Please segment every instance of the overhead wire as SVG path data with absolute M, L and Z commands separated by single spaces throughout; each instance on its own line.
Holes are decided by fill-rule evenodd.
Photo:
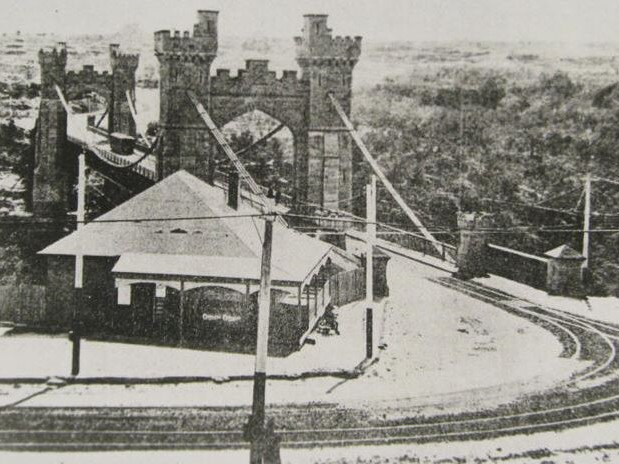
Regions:
M 184 221 L 194 220 L 198 221 L 205 220 L 219 220 L 249 218 L 260 218 L 277 215 L 298 218 L 327 220 L 336 222 L 368 224 L 368 222 L 360 218 L 349 217 L 345 218 L 339 217 L 330 217 L 291 213 L 255 213 L 253 214 L 212 215 L 165 217 L 144 217 L 130 218 L 96 219 L 89 221 L 84 221 L 84 224 L 140 223 Z M 581 233 L 585 232 L 596 233 L 614 233 L 619 232 L 619 228 L 604 228 L 585 230 L 581 228 L 572 228 L 568 226 L 552 226 L 540 227 L 523 225 L 498 228 L 486 228 L 469 232 L 477 234 L 490 234 L 505 233 L 509 234 L 530 232 L 565 233 Z M 61 223 L 69 222 L 76 223 L 70 217 L 54 218 L 37 218 L 27 217 L 20 219 L 10 217 L 0 218 L 0 226 L 12 225 L 47 224 L 56 222 Z M 394 232 L 415 236 L 421 238 L 423 236 L 407 231 L 398 229 L 376 220 L 373 224 L 396 230 Z M 449 230 L 443 229 L 438 229 L 433 232 L 444 232 Z M 384 236 L 388 233 L 381 232 Z
M 608 183 L 616 185 L 619 185 L 619 181 L 606 178 L 596 177 L 592 177 L 591 181 L 595 181 Z
M 536 206 L 540 206 L 545 203 L 556 200 L 557 199 L 562 198 L 578 190 L 582 190 L 581 186 L 574 188 L 567 191 L 551 197 L 545 199 L 534 204 Z
M 88 221 L 75 221 L 70 217 L 61 217 L 35 218 L 28 216 L 21 216 L 21 220 L 14 216 L 10 216 L 0 217 L 0 226 L 7 225 L 22 225 L 60 223 L 82 223 L 86 225 L 93 224 L 135 223 L 164 222 L 198 220 L 219 220 L 264 217 L 275 215 L 271 213 L 256 213 L 254 214 L 215 215 L 205 216 L 190 216 L 168 217 L 154 217 L 102 219 L 95 219 Z

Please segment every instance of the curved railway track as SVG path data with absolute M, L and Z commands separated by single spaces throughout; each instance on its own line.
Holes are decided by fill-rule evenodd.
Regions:
M 464 282 L 449 277 L 431 280 L 537 323 L 552 331 L 564 344 L 563 357 L 591 361 L 587 367 L 553 390 L 534 395 L 513 404 L 482 412 L 428 417 L 419 417 L 413 408 L 399 411 L 399 419 L 389 419 L 382 413 L 389 410 L 389 404 L 373 403 L 371 411 L 324 404 L 271 407 L 267 413 L 278 424 L 284 447 L 332 446 L 479 439 L 511 434 L 555 430 L 619 418 L 619 360 L 617 354 L 619 339 L 619 326 L 537 305 L 476 283 Z M 0 411 L 0 448 L 17 450 L 156 449 L 238 448 L 248 446 L 242 439 L 241 429 L 249 414 L 249 408 L 65 408 L 6 408 Z

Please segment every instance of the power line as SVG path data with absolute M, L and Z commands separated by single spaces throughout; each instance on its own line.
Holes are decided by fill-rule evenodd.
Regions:
M 280 215 L 276 213 L 255 213 L 257 214 L 193 216 L 173 217 L 163 217 L 153 218 L 149 217 L 139 218 L 99 219 L 83 222 L 87 224 L 137 223 L 185 221 L 194 220 L 198 221 L 205 220 L 219 220 L 249 218 L 259 218 L 269 216 Z M 549 233 L 614 233 L 619 232 L 619 228 L 604 228 L 585 230 L 581 228 L 570 228 L 563 226 L 545 227 L 523 226 L 512 226 L 503 228 L 488 228 L 469 232 L 476 234 L 507 234 L 532 232 Z M 64 223 L 78 223 L 70 218 L 32 218 L 26 217 L 20 220 L 0 218 L 0 226 L 15 225 L 22 225 Z M 368 222 L 360 219 L 335 217 L 316 216 L 283 212 L 282 216 L 310 219 L 326 220 L 344 223 L 358 223 L 367 224 Z M 397 229 L 387 224 L 377 221 L 372 223 L 381 226 L 393 229 L 398 233 L 423 239 L 424 237 L 413 232 Z M 443 232 L 458 232 L 443 229 L 432 231 L 436 233 Z M 386 236 L 387 233 L 380 233 Z
M 592 181 L 603 182 L 608 183 L 616 185 L 619 185 L 619 181 L 606 178 L 594 177 L 591 179 Z
M 554 208 L 540 206 L 523 203 L 510 202 L 506 201 L 496 200 L 485 198 L 481 200 L 483 201 L 493 203 L 506 205 L 517 206 L 526 208 L 537 209 L 544 211 L 558 212 L 559 213 L 575 216 L 580 216 L 580 214 L 575 212 L 572 210 L 566 210 Z
M 562 198 L 576 191 L 581 190 L 581 186 L 574 188 L 567 191 L 551 197 L 545 199 L 535 204 L 535 206 L 540 206 L 545 203 L 561 198 Z
M 276 214 L 264 213 L 258 213 L 254 214 L 228 215 L 196 216 L 179 217 L 139 218 L 103 219 L 96 219 L 82 222 L 87 225 L 89 224 L 132 223 L 164 222 L 198 220 L 217 220 L 248 218 L 253 218 L 271 216 Z M 21 220 L 0 218 L 0 226 L 7 225 L 22 225 L 64 223 L 79 223 L 69 217 L 63 217 L 37 218 L 25 217 Z
M 574 211 L 577 211 L 579 208 L 583 199 L 584 199 L 585 195 L 585 190 L 583 189 L 575 207 L 574 206 Z
M 524 226 L 515 226 L 500 228 L 486 228 L 469 232 L 474 233 L 480 233 L 495 234 L 504 233 L 508 234 L 519 233 L 537 232 L 548 233 L 581 233 L 587 231 L 580 228 L 569 228 L 561 225 L 541 227 L 522 225 Z M 290 213 L 282 213 L 283 216 L 339 222 L 348 223 L 357 223 L 368 224 L 368 222 L 363 220 L 351 218 L 343 218 L 323 216 L 318 216 Z M 599 229 L 592 229 L 588 232 L 619 232 L 619 228 L 601 228 Z M 396 229 L 396 231 L 406 234 L 409 234 L 420 239 L 424 239 L 424 237 L 413 232 L 404 231 Z M 394 229 L 394 227 L 378 221 L 369 223 L 385 227 Z M 449 232 L 458 232 L 457 230 L 441 229 L 431 231 L 434 233 Z

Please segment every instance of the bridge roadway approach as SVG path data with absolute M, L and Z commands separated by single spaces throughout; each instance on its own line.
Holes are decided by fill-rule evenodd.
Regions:
M 67 152 L 75 158 L 75 166 L 77 166 L 77 155 L 81 150 L 87 154 L 87 167 L 101 174 L 105 181 L 105 196 L 113 198 L 115 204 L 123 201 L 153 185 L 157 180 L 156 157 L 150 154 L 146 155 L 147 147 L 142 144 L 136 144 L 132 154 L 124 156 L 113 152 L 110 145 L 109 134 L 104 130 L 97 127 L 89 126 L 87 120 L 90 115 L 100 118 L 100 113 L 69 113 L 67 117 Z
M 402 255 L 391 260 L 399 266 L 391 272 L 392 304 L 401 306 L 405 300 L 416 301 L 425 308 L 404 307 L 401 314 L 416 312 L 414 325 L 427 324 L 428 320 L 419 321 L 420 316 L 443 317 L 430 303 L 437 300 L 458 305 L 455 318 L 465 317 L 466 305 L 484 313 L 484 323 L 494 317 L 509 319 L 511 328 L 528 326 L 527 331 L 539 331 L 557 344 L 561 361 L 576 367 L 543 388 L 526 392 L 519 387 L 497 400 L 497 394 L 505 385 L 481 388 L 466 388 L 446 394 L 423 398 L 413 392 L 415 385 L 424 382 L 424 371 L 414 372 L 397 393 L 391 383 L 408 374 L 397 372 L 390 378 L 375 378 L 382 362 L 392 366 L 398 350 L 392 338 L 379 355 L 379 360 L 354 379 L 331 378 L 328 392 L 316 392 L 316 398 L 310 402 L 294 395 L 284 400 L 278 388 L 309 381 L 301 379 L 270 381 L 268 388 L 274 391 L 267 414 L 274 419 L 284 447 L 301 447 L 401 443 L 480 439 L 505 435 L 564 429 L 619 418 L 619 374 L 617 353 L 619 326 L 543 306 L 476 282 L 464 282 L 451 277 L 450 273 L 407 260 Z M 0 450 L 107 450 L 236 448 L 246 447 L 241 430 L 250 412 L 249 406 L 205 406 L 205 385 L 194 383 L 162 385 L 87 385 L 77 382 L 60 385 L 22 385 L 17 391 L 12 384 L 1 388 L 13 391 L 11 400 L 4 399 L 0 412 Z M 519 349 L 533 351 L 528 355 L 543 360 L 541 371 L 553 369 L 553 362 L 541 345 Z M 251 396 L 245 385 L 232 384 L 210 385 L 222 394 L 229 389 Z M 477 367 L 481 375 L 495 377 L 497 370 L 484 358 Z M 391 398 L 373 399 L 383 388 L 392 394 Z M 355 402 L 347 399 L 356 386 L 361 399 Z M 400 368 L 416 361 L 411 357 L 401 360 Z M 402 335 L 414 344 L 415 333 Z M 449 330 L 448 338 L 454 340 L 451 329 L 440 326 L 441 331 Z
M 137 143 L 131 155 L 121 155 L 112 151 L 110 144 L 108 132 L 100 128 L 88 125 L 88 117 L 94 115 L 98 120 L 102 113 L 70 113 L 67 117 L 67 140 L 77 154 L 80 149 L 91 155 L 87 159 L 87 165 L 101 174 L 115 186 L 120 188 L 125 194 L 121 195 L 126 199 L 153 185 L 158 180 L 157 159 L 156 154 L 147 154 L 148 148 L 142 143 Z M 241 194 L 244 200 L 256 205 L 262 204 L 262 199 L 242 185 Z M 227 180 L 224 173 L 216 171 L 214 181 L 215 186 L 227 190 Z M 284 213 L 289 211 L 290 198 L 284 198 L 284 204 L 275 205 L 277 212 Z M 268 189 L 260 187 L 264 193 Z

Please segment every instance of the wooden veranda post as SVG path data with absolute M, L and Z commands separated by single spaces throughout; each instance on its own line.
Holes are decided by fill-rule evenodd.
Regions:
M 179 347 L 183 346 L 184 337 L 183 328 L 184 319 L 185 293 L 185 282 L 182 278 L 180 281 L 179 304 Z

